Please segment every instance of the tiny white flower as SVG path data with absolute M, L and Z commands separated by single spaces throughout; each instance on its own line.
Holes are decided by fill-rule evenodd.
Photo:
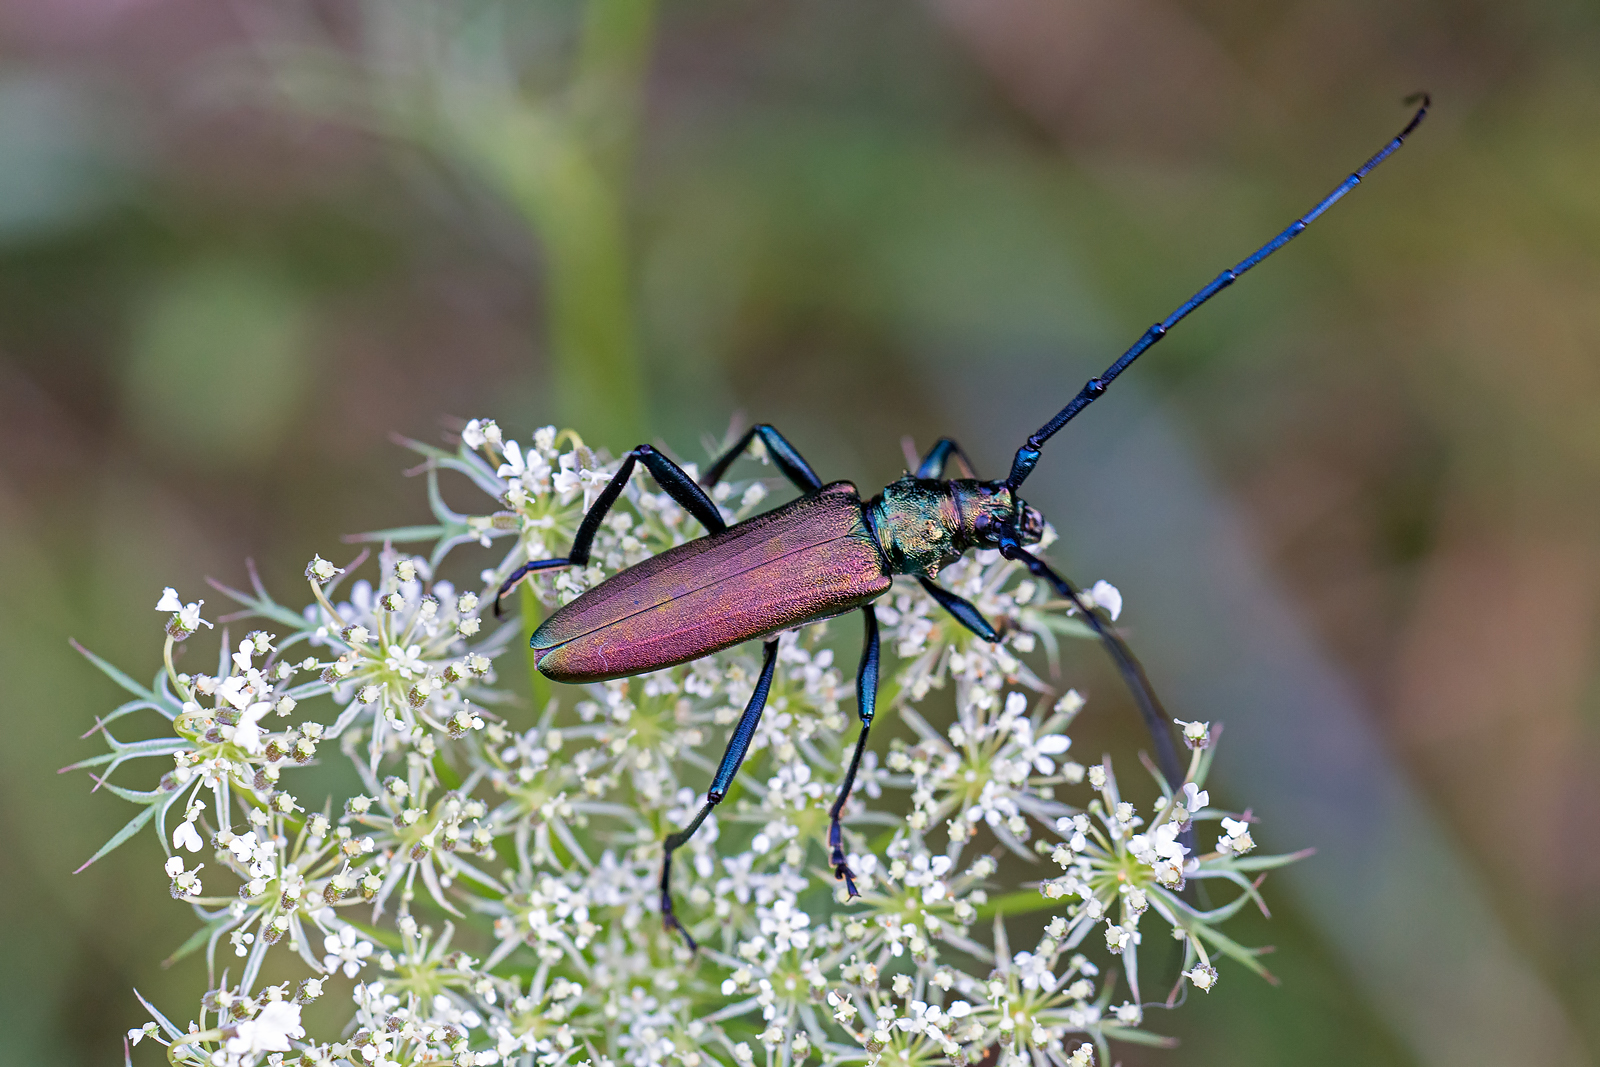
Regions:
M 1252 850 L 1255 844 L 1249 830 L 1249 825 L 1246 821 L 1223 817 L 1222 823 L 1225 834 L 1217 841 L 1217 848 L 1219 852 L 1241 855 Z
M 1210 723 L 1205 721 L 1187 721 L 1173 719 L 1174 723 L 1182 729 L 1184 741 L 1189 748 L 1193 749 L 1209 747 L 1209 731 Z
M 499 435 L 499 429 L 492 420 L 471 419 L 467 424 L 462 433 L 462 441 L 470 448 L 475 450 L 481 448 L 489 439 L 488 430 L 492 428 L 497 439 Z
M 1183 807 L 1191 814 L 1198 812 L 1209 804 L 1209 795 L 1208 791 L 1201 790 L 1197 784 L 1190 782 L 1185 784 L 1182 791 L 1183 795 Z
M 412 644 L 403 648 L 397 644 L 391 644 L 388 648 L 388 654 L 384 666 L 406 678 L 411 678 L 426 672 L 426 667 L 421 657 L 422 648 L 420 644 Z
M 1104 580 L 1098 580 L 1089 591 L 1089 598 L 1091 603 L 1104 609 L 1113 621 L 1117 620 L 1122 609 L 1123 599 L 1119 590 L 1108 582 Z
M 179 619 L 185 629 L 193 630 L 203 623 L 207 628 L 212 628 L 212 624 L 200 618 L 200 610 L 203 605 L 204 600 L 186 604 L 179 613 Z
M 226 1047 L 228 1053 L 242 1060 L 247 1056 L 252 1063 L 255 1055 L 264 1052 L 286 1052 L 291 1050 L 290 1039 L 304 1037 L 305 1031 L 300 1022 L 301 1008 L 295 1004 L 281 1000 L 267 1003 L 256 1017 L 239 1023 L 235 1029 L 235 1035 L 227 1040 Z
M 569 452 L 560 456 L 558 461 L 559 469 L 553 476 L 552 481 L 555 491 L 565 497 L 582 487 L 583 480 L 577 469 L 577 457 L 575 452 Z
M 202 625 L 212 629 L 212 624 L 199 616 L 204 600 L 183 604 L 172 587 L 165 587 L 156 607 L 158 611 L 175 613 L 176 619 L 168 623 L 168 632 L 175 640 L 183 640 Z
M 318 553 L 307 566 L 305 573 L 307 578 L 319 582 L 326 582 L 343 572 L 341 568 L 324 559 Z
M 1207 965 L 1200 965 L 1188 971 L 1181 972 L 1202 992 L 1208 992 L 1214 987 L 1217 980 L 1217 973 L 1214 967 Z
M 373 944 L 359 939 L 354 926 L 343 926 L 335 933 L 327 935 L 324 941 L 325 955 L 323 963 L 325 969 L 330 972 L 336 971 L 342 966 L 346 977 L 354 978 L 363 966 L 366 959 L 373 951 Z
M 260 719 L 274 706 L 266 702 L 259 702 L 250 705 L 244 710 L 239 722 L 234 728 L 233 741 L 247 752 L 258 755 L 262 750 Z
M 237 709 L 242 710 L 252 702 L 252 697 L 248 680 L 245 676 L 235 675 L 227 678 L 217 687 L 217 695 Z
M 528 470 L 520 445 L 515 440 L 504 442 L 503 450 L 506 461 L 497 468 L 497 474 L 501 477 L 520 479 Z
M 173 831 L 173 846 L 193 853 L 201 851 L 203 847 L 203 841 L 196 828 L 193 820 L 185 820 Z M 181 860 L 173 857 L 179 864 L 181 869 Z

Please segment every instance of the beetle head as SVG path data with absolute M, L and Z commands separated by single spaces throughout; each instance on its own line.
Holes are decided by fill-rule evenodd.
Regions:
M 1017 510 L 1016 530 L 1022 543 L 1026 545 L 1036 544 L 1043 538 L 1044 520 L 1042 515 L 1037 509 L 1018 498 L 1016 502 Z
M 1015 496 L 1012 490 L 1003 482 L 980 482 L 964 480 L 949 483 L 961 517 L 962 534 L 961 543 L 963 548 L 998 548 L 1001 530 L 1007 528 L 1014 530 L 1022 544 L 1037 544 L 1043 536 L 1044 520 L 1040 512 Z

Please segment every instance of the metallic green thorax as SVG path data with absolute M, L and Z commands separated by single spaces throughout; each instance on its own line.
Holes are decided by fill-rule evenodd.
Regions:
M 882 548 L 890 573 L 935 577 L 941 568 L 972 548 L 996 548 L 998 531 L 1003 524 L 1014 527 L 1025 545 L 1039 542 L 1044 524 L 1040 513 L 1013 494 L 1004 482 L 963 479 L 948 481 L 915 478 L 908 473 L 866 504 L 867 518 Z

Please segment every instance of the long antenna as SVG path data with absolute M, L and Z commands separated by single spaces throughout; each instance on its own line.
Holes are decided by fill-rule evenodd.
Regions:
M 1111 382 L 1146 350 L 1162 339 L 1175 325 L 1219 292 L 1232 284 L 1243 274 L 1285 245 L 1363 180 L 1367 174 L 1398 149 L 1423 120 L 1431 105 L 1431 96 L 1424 91 L 1407 98 L 1405 104 L 1420 102 L 1418 109 L 1407 125 L 1397 135 L 1309 211 L 1248 257 L 1220 274 L 1162 321 L 1150 327 L 1139 340 L 1099 376 L 1090 379 L 1068 405 L 1026 440 L 1015 456 L 1006 484 L 1014 492 L 1029 475 L 1040 458 L 1042 447 L 1052 436 L 1107 390 Z

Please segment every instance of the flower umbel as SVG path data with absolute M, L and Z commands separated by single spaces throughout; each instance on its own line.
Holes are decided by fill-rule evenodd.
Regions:
M 974 1063 L 996 1049 L 1003 1064 L 1068 1067 L 1114 1062 L 1110 1041 L 1157 1040 L 1145 1028 L 1154 1009 L 1176 1006 L 1185 985 L 1211 992 L 1223 957 L 1266 973 L 1220 926 L 1259 896 L 1259 874 L 1296 857 L 1254 855 L 1254 816 L 1214 809 L 1205 783 L 1218 735 L 1211 723 L 1180 723 L 1192 760 L 1176 790 L 1155 778 L 1125 797 L 1109 757 L 1077 763 L 1068 731 L 1086 701 L 1037 675 L 1029 657 L 1090 631 L 1017 564 L 977 551 L 943 569 L 939 580 L 998 625 L 999 642 L 978 640 L 914 582 L 897 582 L 875 609 L 885 642 L 881 714 L 898 716 L 909 732 L 867 755 L 844 813 L 845 845 L 862 896 L 847 900 L 825 861 L 829 810 L 856 732 L 853 682 L 836 662 L 825 622 L 781 635 L 770 699 L 733 792 L 678 855 L 673 884 L 678 917 L 704 948 L 697 958 L 661 924 L 661 838 L 689 821 L 762 666 L 756 644 L 639 677 L 556 690 L 558 698 L 532 710 L 501 675 L 505 650 L 527 637 L 526 623 L 485 614 L 501 581 L 524 562 L 561 556 L 616 463 L 551 427 L 514 441 L 493 420 L 472 420 L 454 450 L 420 445 L 435 524 L 368 535 L 378 552 L 341 567 L 318 556 L 307 563 L 304 605 L 279 602 L 252 572 L 248 591 L 215 586 L 255 628 L 238 636 L 222 627 L 215 671 L 177 670 L 176 646 L 212 624 L 170 587 L 163 590 L 164 660 L 148 687 L 90 656 L 133 696 L 99 724 L 110 751 L 82 763 L 109 779 L 127 760 L 154 757 L 172 762 L 154 790 L 113 789 L 141 811 L 101 854 L 154 822 L 171 896 L 191 906 L 203 929 L 178 955 L 205 949 L 211 985 L 187 1027 L 158 1011 L 128 1039 L 162 1042 L 172 1063 L 202 1065 L 584 1064 L 676 1067 Z M 534 574 L 525 603 L 550 608 L 703 531 L 642 473 L 631 479 L 597 532 L 588 565 Z M 1157 923 L 1185 946 L 1166 999 L 1145 1000 L 1139 958 Z M 306 797 L 300 769 L 318 761 L 348 765 L 361 793 Z M 710 494 L 730 524 L 762 507 L 764 482 L 721 482 Z M 348 1005 L 343 1028 L 308 1034 L 300 1007 L 329 993 Z M 1013 950 L 1005 919 L 1034 910 L 1051 915 L 1039 942 Z M 439 482 L 448 474 L 488 494 L 479 511 L 451 511 Z M 462 583 L 457 548 L 503 547 L 504 553 Z M 131 742 L 114 735 L 126 717 L 153 710 L 162 729 Z M 1124 608 L 1120 592 L 1103 580 L 1086 597 L 1114 620 Z M 1204 910 L 1185 887 L 1197 880 L 1236 894 Z M 268 956 L 276 976 L 298 967 L 298 982 L 260 986 Z M 1039 856 L 1052 865 L 1043 882 L 1011 858 Z

